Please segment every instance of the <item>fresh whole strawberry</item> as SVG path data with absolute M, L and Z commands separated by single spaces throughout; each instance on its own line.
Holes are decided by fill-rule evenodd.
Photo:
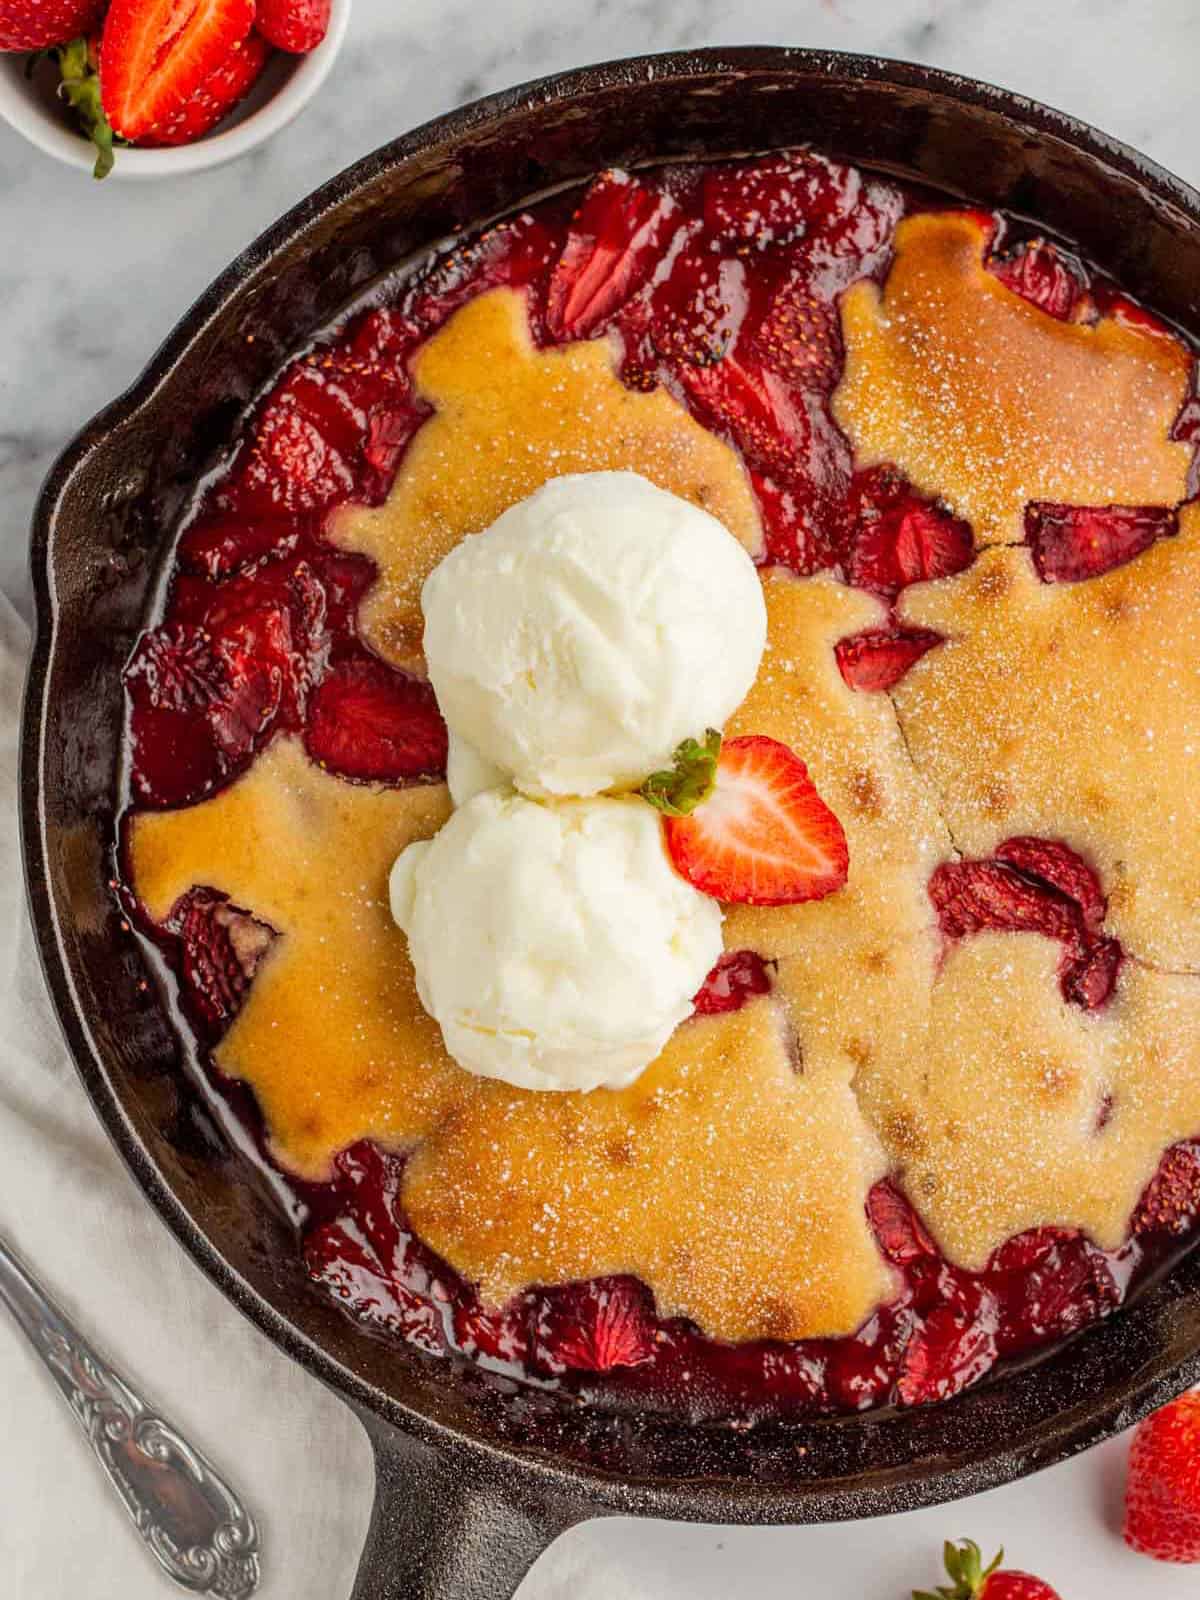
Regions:
M 270 44 L 290 53 L 305 54 L 316 48 L 325 38 L 330 22 L 332 0 L 258 0 L 257 27 Z
M 39 50 L 65 43 L 87 33 L 98 21 L 104 9 L 105 0 L 0 0 L 0 51 L 6 52 Z
M 791 904 L 824 897 L 842 887 L 848 874 L 848 847 L 841 823 L 820 797 L 802 760 L 784 744 L 765 736 L 748 735 L 722 743 L 720 735 L 711 729 L 703 746 L 691 739 L 677 749 L 675 769 L 653 774 L 642 788 L 642 796 L 663 813 L 666 846 L 677 871 L 701 891 L 726 902 L 766 905 Z
M 1059 1593 L 1043 1580 L 1021 1571 L 1002 1569 L 1003 1551 L 998 1554 L 988 1566 L 984 1567 L 979 1546 L 972 1541 L 966 1540 L 956 1544 L 948 1541 L 944 1548 L 944 1560 L 950 1584 L 940 1586 L 932 1591 L 913 1591 L 913 1600 L 1061 1600 Z
M 1138 1426 L 1130 1451 L 1126 1492 L 1124 1538 L 1132 1549 L 1165 1562 L 1200 1563 L 1200 1391 L 1186 1395 L 1156 1412 Z
M 101 92 L 104 110 L 116 134 L 135 142 L 166 126 L 248 35 L 255 20 L 255 0 L 113 0 L 105 19 L 102 37 Z
M 271 54 L 271 47 L 259 33 L 253 31 L 235 45 L 224 60 L 180 106 L 163 119 L 139 141 L 144 146 L 176 146 L 191 143 L 206 135 L 242 101 L 261 75 Z

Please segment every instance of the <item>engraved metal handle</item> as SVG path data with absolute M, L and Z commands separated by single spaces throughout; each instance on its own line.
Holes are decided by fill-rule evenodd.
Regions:
M 77 1330 L 0 1237 L 0 1293 L 65 1398 L 137 1530 L 165 1573 L 188 1591 L 227 1600 L 244 1600 L 256 1591 L 260 1576 L 257 1527 L 244 1505 L 203 1454 L 187 1442 L 167 1420 L 153 1412 Z

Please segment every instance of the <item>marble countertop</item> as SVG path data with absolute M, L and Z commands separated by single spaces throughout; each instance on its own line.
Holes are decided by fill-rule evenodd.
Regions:
M 1193 0 L 745 0 L 735 8 L 698 0 L 562 0 L 552 7 L 529 0 L 356 0 L 349 39 L 324 91 L 291 130 L 235 165 L 170 186 L 98 185 L 55 164 L 1 126 L 0 371 L 0 588 L 27 610 L 26 545 L 29 515 L 39 482 L 58 450 L 83 421 L 130 382 L 183 310 L 241 247 L 305 193 L 354 159 L 444 109 L 515 82 L 613 55 L 713 44 L 780 43 L 849 48 L 929 62 L 1009 86 L 1099 124 L 1194 182 L 1200 182 L 1200 155 L 1190 101 L 1200 63 L 1200 9 Z M 1192 1573 L 1153 1566 L 1127 1553 L 1115 1535 L 1124 1453 L 1120 1440 L 1069 1465 L 965 1504 L 852 1527 L 740 1530 L 626 1522 L 592 1523 L 572 1531 L 526 1581 L 521 1600 L 639 1596 L 717 1600 L 737 1592 L 782 1600 L 892 1600 L 934 1580 L 941 1539 L 966 1533 L 1059 1582 L 1066 1600 L 1173 1600 L 1196 1591 Z

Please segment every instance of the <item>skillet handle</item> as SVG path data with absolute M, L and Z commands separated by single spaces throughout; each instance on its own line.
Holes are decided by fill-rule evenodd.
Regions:
M 376 1489 L 371 1521 L 351 1600 L 511 1600 L 529 1568 L 562 1531 L 590 1516 L 603 1513 L 547 1493 L 541 1485 L 486 1479 L 478 1465 L 443 1454 L 361 1411 L 359 1415 L 375 1452 Z

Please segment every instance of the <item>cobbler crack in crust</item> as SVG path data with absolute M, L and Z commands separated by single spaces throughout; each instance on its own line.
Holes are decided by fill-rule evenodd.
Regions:
M 986 232 L 975 217 L 947 212 L 904 221 L 885 284 L 859 283 L 842 300 L 847 369 L 833 406 L 862 463 L 890 462 L 972 524 L 981 552 L 964 572 L 907 588 L 895 606 L 831 577 L 763 568 L 770 634 L 759 678 L 727 732 L 768 734 L 800 751 L 850 841 L 850 881 L 828 900 L 777 909 L 729 908 L 726 948 L 755 951 L 772 967 L 772 992 L 731 1013 L 684 1022 L 660 1058 L 630 1090 L 544 1096 L 470 1078 L 452 1062 L 417 999 L 404 939 L 387 917 L 386 872 L 403 844 L 434 832 L 449 808 L 442 785 L 377 790 L 324 773 L 294 737 L 277 738 L 229 788 L 196 806 L 134 815 L 127 844 L 136 893 L 157 923 L 197 884 L 225 894 L 279 934 L 215 1054 L 220 1067 L 255 1088 L 279 1162 L 310 1179 L 328 1176 L 335 1153 L 365 1135 L 407 1152 L 403 1207 L 420 1237 L 497 1304 L 522 1287 L 630 1272 L 649 1285 L 661 1316 L 684 1315 L 719 1340 L 786 1339 L 851 1334 L 889 1294 L 894 1280 L 867 1221 L 867 1192 L 888 1171 L 899 1175 L 950 1260 L 977 1269 L 1014 1233 L 1048 1224 L 1085 1229 L 1102 1246 L 1117 1246 L 1164 1149 L 1200 1128 L 1200 844 L 1175 813 L 1200 776 L 1200 679 L 1189 613 L 1200 565 L 1200 512 L 1126 566 L 1080 583 L 1042 583 L 1020 538 L 1027 501 L 1174 505 L 1185 497 L 1190 449 L 1169 437 L 1188 385 L 1189 357 L 1178 342 L 1114 314 L 1087 324 L 1053 320 L 985 270 Z M 341 550 L 371 554 L 381 573 L 362 608 L 363 634 L 381 655 L 406 668 L 419 663 L 419 584 L 448 549 L 554 474 L 626 467 L 714 512 L 755 555 L 764 539 L 744 460 L 669 394 L 625 388 L 605 337 L 540 351 L 529 336 L 522 292 L 500 287 L 469 301 L 421 351 L 413 377 L 435 414 L 414 437 L 385 505 L 339 512 L 330 533 Z M 1063 997 L 1059 940 L 1017 929 L 946 942 L 928 888 L 934 868 L 1024 834 L 1063 840 L 1096 868 L 1109 895 L 1105 926 L 1126 951 L 1106 1007 L 1090 1012 Z M 943 636 L 887 693 L 854 689 L 839 670 L 835 644 L 898 624 Z

